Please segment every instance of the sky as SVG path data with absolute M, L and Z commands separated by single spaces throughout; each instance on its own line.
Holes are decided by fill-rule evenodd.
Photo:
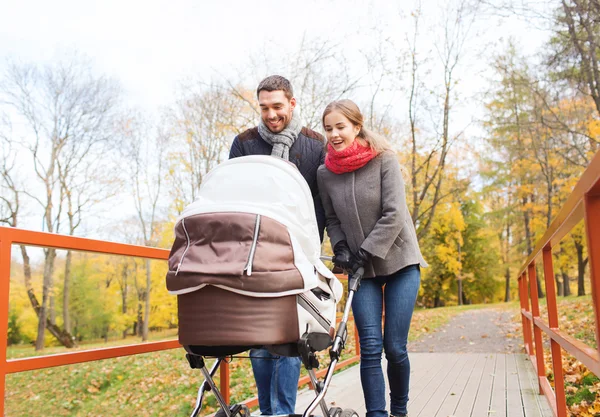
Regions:
M 274 72 L 283 65 L 283 57 L 296 49 L 303 38 L 330 41 L 340 53 L 352 57 L 374 45 L 373 33 L 378 32 L 381 40 L 393 39 L 400 48 L 405 47 L 405 37 L 411 30 L 409 13 L 416 8 L 417 1 L 363 0 L 306 0 L 299 2 L 264 0 L 259 1 L 239 0 L 216 1 L 198 0 L 107 0 L 102 2 L 66 0 L 3 0 L 0 15 L 0 74 L 4 71 L 9 60 L 35 64 L 51 62 L 58 56 L 76 51 L 90 59 L 96 72 L 115 77 L 123 87 L 126 104 L 154 112 L 171 103 L 181 81 L 190 77 L 207 79 L 224 76 L 229 77 L 263 51 L 271 57 L 272 67 L 267 70 Z M 512 35 L 526 53 L 534 53 L 548 34 L 533 30 L 524 22 L 514 18 L 498 20 L 480 18 L 475 27 L 460 72 L 460 92 L 464 101 L 454 120 L 458 131 L 468 124 L 480 105 L 473 97 L 486 86 L 490 75 L 480 54 L 488 53 Z M 438 41 L 434 30 L 438 24 L 441 0 L 421 0 L 423 13 L 422 24 L 422 41 L 426 48 L 433 49 Z M 26 226 L 39 230 L 38 223 Z M 349 65 L 361 65 L 351 59 Z
M 135 0 L 110 0 L 99 2 L 67 0 L 4 0 L 0 17 L 0 71 L 8 58 L 37 63 L 51 60 L 58 54 L 75 50 L 90 57 L 97 70 L 114 76 L 121 82 L 129 100 L 138 105 L 153 107 L 169 102 L 177 84 L 187 76 L 209 77 L 228 72 L 242 64 L 246 57 L 265 47 L 275 57 L 298 45 L 304 35 L 338 42 L 341 50 L 348 51 L 362 47 L 369 42 L 362 34 L 371 28 L 378 28 L 386 35 L 400 37 L 409 30 L 405 16 L 416 6 L 416 2 L 398 2 L 386 0 L 306 0 L 299 2 L 264 0 L 259 1 L 237 0 L 218 1 L 198 0 L 143 1 Z M 513 20 L 502 22 L 502 27 L 490 27 L 492 38 L 512 33 L 524 35 L 522 24 Z M 423 1 L 424 12 L 430 15 L 436 11 L 437 0 Z M 529 33 L 519 41 L 528 44 L 536 37 Z
M 355 1 L 322 1 L 308 0 L 300 2 L 266 1 L 192 1 L 188 0 L 154 1 L 111 0 L 99 2 L 61 0 L 51 1 L 26 1 L 4 0 L 0 17 L 0 62 L 10 58 L 36 62 L 50 60 L 60 51 L 77 50 L 89 56 L 98 70 L 115 76 L 121 81 L 130 99 L 140 105 L 157 105 L 170 99 L 174 88 L 181 79 L 191 75 L 211 76 L 229 70 L 249 54 L 265 45 L 282 53 L 298 44 L 304 34 L 341 38 L 342 33 L 352 33 L 374 21 L 389 8 L 394 9 L 393 2 Z

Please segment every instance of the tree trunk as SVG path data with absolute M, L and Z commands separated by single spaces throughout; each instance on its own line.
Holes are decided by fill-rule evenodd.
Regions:
M 587 263 L 587 258 L 584 259 L 583 255 L 583 251 L 584 247 L 582 243 L 575 241 L 575 245 L 577 253 L 578 265 L 578 291 L 577 295 L 582 296 L 586 295 L 585 292 L 585 271 Z
M 27 253 L 25 246 L 21 245 L 20 247 L 23 260 L 24 276 L 24 283 L 27 291 L 27 295 L 39 321 L 41 321 L 42 308 L 39 303 L 33 289 L 31 282 L 32 275 L 31 274 L 30 259 Z M 72 348 L 77 346 L 75 340 L 71 334 L 61 329 L 57 325 L 53 324 L 46 318 L 45 327 L 62 345 L 68 348 Z M 36 341 L 36 351 L 37 349 L 37 339 Z M 43 342 L 41 346 L 43 347 Z
M 528 204 L 528 200 L 527 196 L 522 198 L 522 204 L 524 208 L 523 212 L 523 216 L 526 241 L 527 249 L 527 257 L 531 254 L 533 250 L 531 242 L 532 239 L 530 227 L 530 221 L 529 210 L 525 208 Z M 538 292 L 538 297 L 543 298 L 545 297 L 539 276 L 536 272 L 536 280 Z
M 121 272 L 121 284 L 122 306 L 122 314 L 125 315 L 127 314 L 127 301 L 128 289 L 127 280 L 128 274 L 127 263 L 124 263 L 123 268 Z M 127 336 L 127 327 L 123 331 L 122 337 L 124 340 Z
M 146 287 L 144 296 L 145 305 L 143 323 L 142 337 L 142 341 L 148 340 L 149 323 L 150 305 L 150 299 L 151 277 L 150 264 L 150 260 L 146 259 Z
M 136 329 L 135 334 L 139 336 L 142 335 L 143 323 L 143 308 L 142 301 L 143 295 L 140 295 L 138 299 L 138 305 L 137 318 Z
M 562 271 L 563 290 L 563 294 L 566 298 L 566 296 L 570 296 L 572 294 L 570 286 L 570 279 L 568 275 L 565 271 Z
M 37 335 L 35 346 L 35 351 L 43 350 L 45 341 L 46 320 L 51 322 L 49 312 L 49 299 L 51 295 L 52 287 L 52 282 L 54 266 L 54 262 L 56 255 L 56 250 L 52 248 L 47 248 L 45 251 L 45 259 L 43 277 L 42 304 L 39 307 Z
M 69 310 L 70 287 L 71 273 L 72 251 L 68 250 L 66 257 L 64 274 L 63 287 L 63 307 L 62 311 L 63 321 L 63 326 L 65 331 L 71 333 L 71 322 Z
M 440 302 L 440 296 L 437 292 L 434 297 L 434 303 L 433 307 L 435 308 L 440 307 L 441 303 Z
M 507 266 L 505 270 L 505 294 L 504 301 L 506 302 L 510 302 L 511 300 L 510 287 L 510 268 Z
M 458 279 L 457 281 L 458 291 L 458 305 L 463 305 L 463 296 L 462 279 Z
M 557 271 L 554 275 L 555 282 L 556 288 L 556 292 L 557 296 L 562 296 L 564 295 L 562 281 L 561 283 L 560 277 L 560 273 L 558 272 Z

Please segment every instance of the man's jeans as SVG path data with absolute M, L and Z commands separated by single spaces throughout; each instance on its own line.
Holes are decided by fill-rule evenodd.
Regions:
M 366 417 L 387 417 L 385 393 L 385 384 L 381 363 L 383 349 L 388 362 L 387 371 L 390 388 L 390 413 L 396 416 L 406 414 L 407 410 L 410 370 L 410 366 L 406 347 L 409 328 L 420 283 L 420 266 L 410 265 L 391 275 L 362 279 L 360 287 L 353 299 L 352 308 L 360 340 L 360 372 L 367 413 Z M 382 336 L 382 309 L 385 303 L 385 322 Z
M 274 355 L 270 353 L 265 349 L 252 349 L 250 352 L 252 367 L 257 387 L 259 404 L 260 410 L 262 415 L 270 415 L 293 414 L 295 410 L 296 397 L 298 389 L 298 383 L 300 372 L 301 359 L 298 357 L 287 357 Z

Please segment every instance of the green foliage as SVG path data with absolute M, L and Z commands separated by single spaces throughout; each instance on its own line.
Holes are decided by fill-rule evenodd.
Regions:
M 23 343 L 27 343 L 31 341 L 22 334 L 21 331 L 20 325 L 18 321 L 18 317 L 17 312 L 13 309 L 9 310 L 8 333 L 8 337 L 7 341 L 8 345 L 18 344 Z
M 584 401 L 591 403 L 596 399 L 596 393 L 590 391 L 588 387 L 583 387 L 577 391 L 574 395 L 566 395 L 566 401 L 568 406 L 571 406 L 575 404 L 578 404 Z
M 502 282 L 497 279 L 501 275 L 498 236 L 489 225 L 480 200 L 475 198 L 464 200 L 461 206 L 461 211 L 465 220 L 466 226 L 463 232 L 462 264 L 463 288 L 466 299 L 474 303 L 502 301 L 498 296 L 502 294 Z
M 110 307 L 114 305 L 114 301 L 109 299 L 106 289 L 106 283 L 98 280 L 90 279 L 97 273 L 101 263 L 90 263 L 86 257 L 82 261 L 74 263 L 72 270 L 72 285 L 70 305 L 73 324 L 74 336 L 79 340 L 91 340 L 106 337 L 108 333 L 112 328 L 114 317 L 116 313 L 115 309 Z

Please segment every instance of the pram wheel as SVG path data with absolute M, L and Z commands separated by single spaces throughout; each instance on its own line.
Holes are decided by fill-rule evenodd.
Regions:
M 251 413 L 250 409 L 244 404 L 236 404 L 230 407 L 231 415 L 233 417 L 250 417 Z M 223 409 L 219 407 L 219 409 L 215 415 L 215 417 L 226 417 L 227 415 Z
M 352 409 L 345 409 L 341 412 L 340 417 L 359 417 L 357 413 Z
M 342 414 L 342 409 L 339 407 L 331 407 L 329 410 L 329 417 L 340 417 L 341 412 Z

